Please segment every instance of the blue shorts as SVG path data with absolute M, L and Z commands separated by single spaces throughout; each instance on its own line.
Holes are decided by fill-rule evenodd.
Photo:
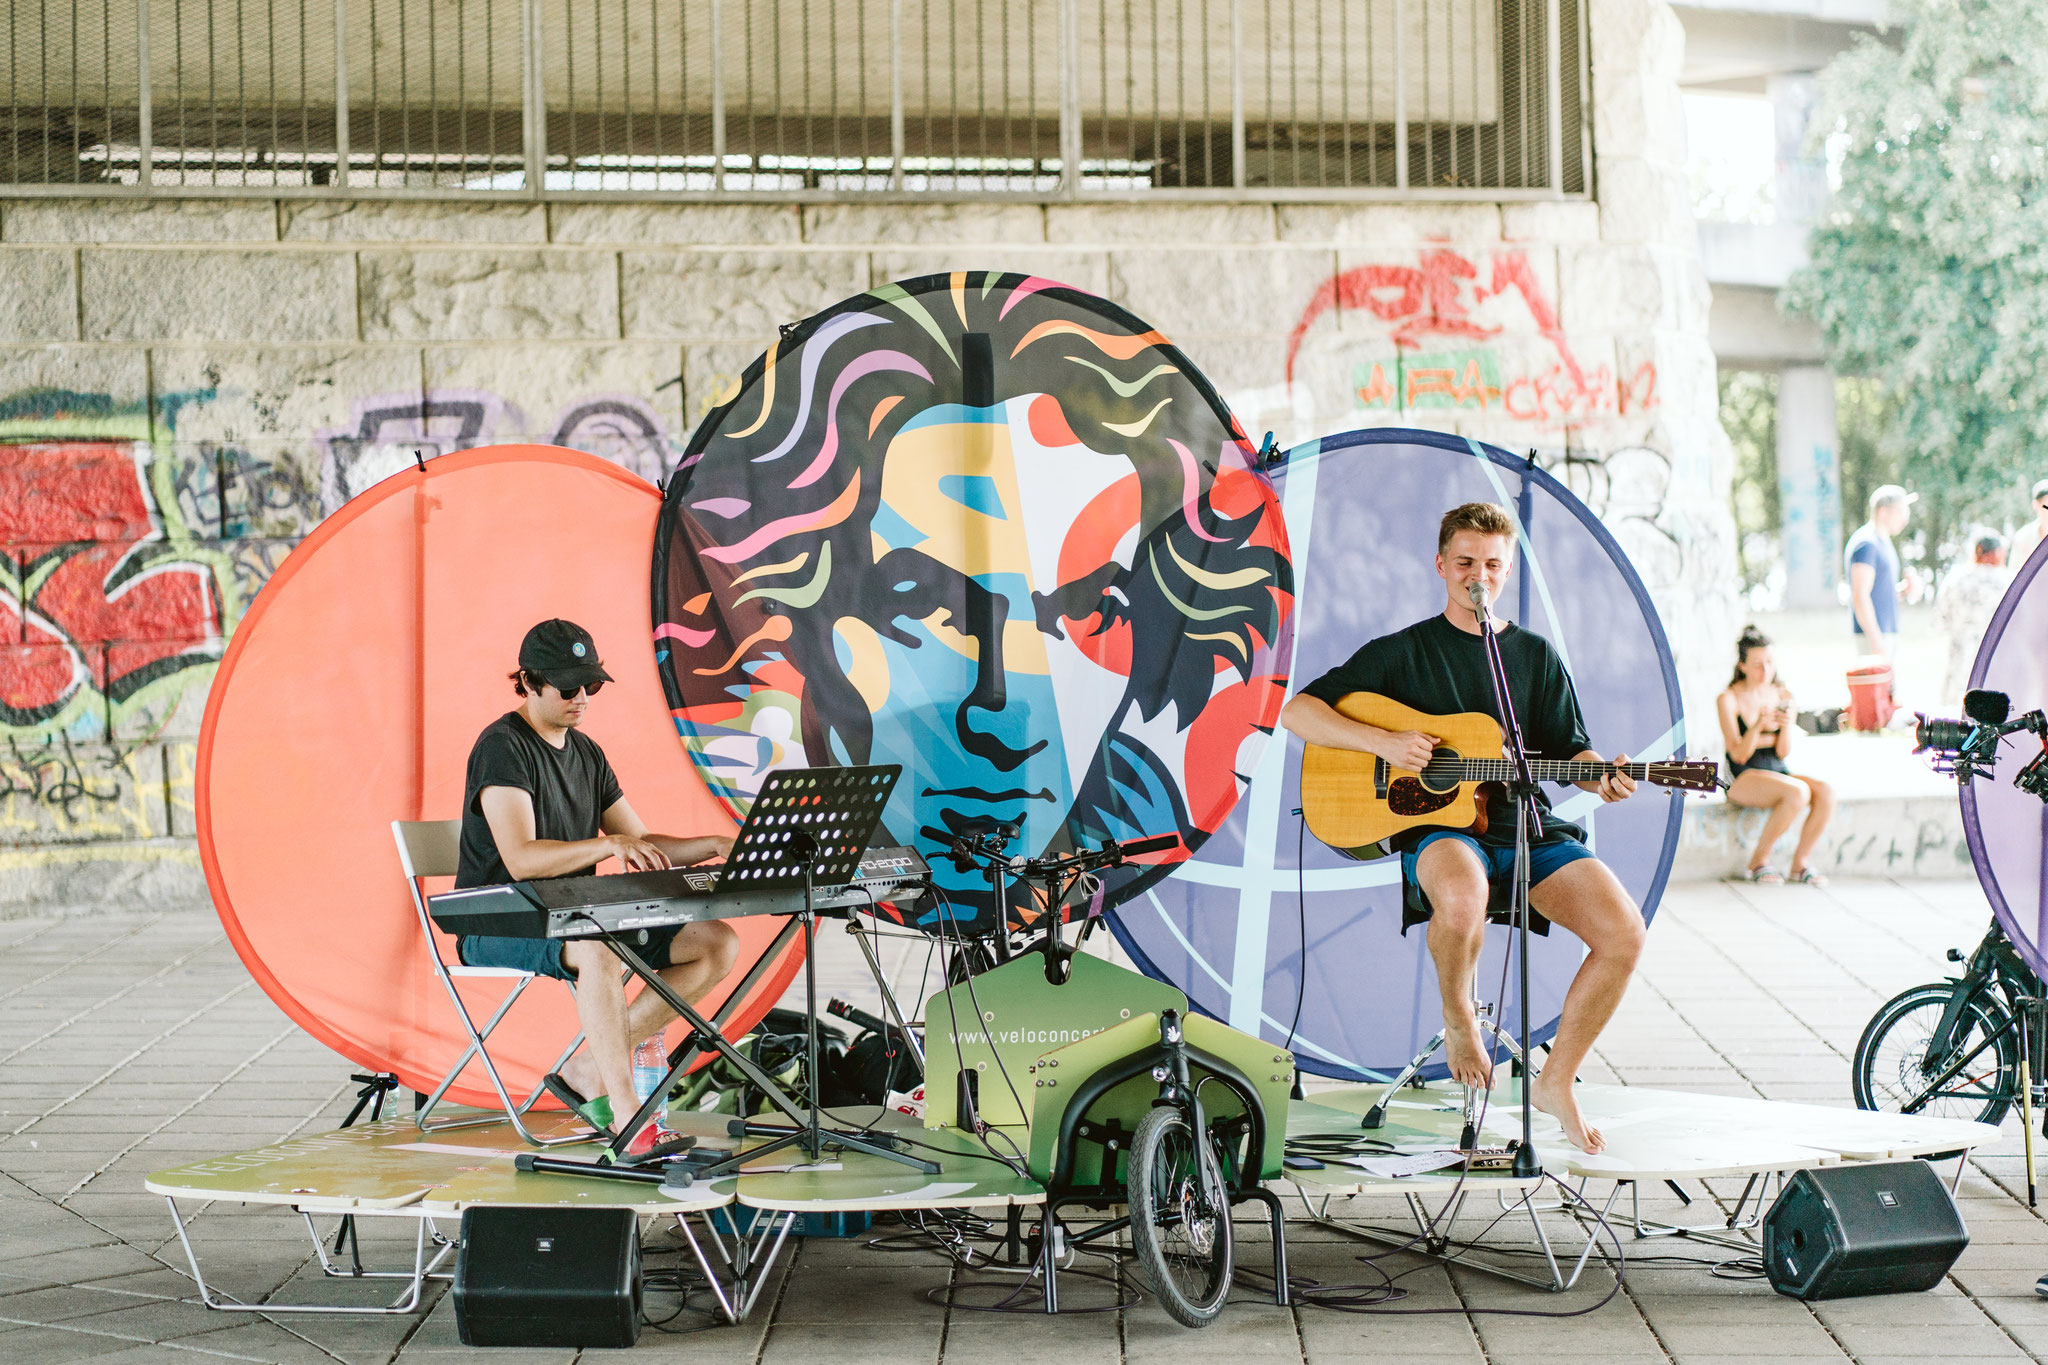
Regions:
M 463 965 L 516 969 L 573 983 L 576 978 L 563 962 L 562 939 L 469 935 L 458 938 L 457 953 Z M 655 970 L 670 965 L 670 944 L 683 925 L 636 931 L 617 936 Z
M 1411 884 L 1416 883 L 1416 863 L 1421 852 L 1440 840 L 1458 840 L 1471 849 L 1481 860 L 1489 883 L 1505 880 L 1513 875 L 1515 850 L 1512 844 L 1500 845 L 1483 842 L 1461 831 L 1437 830 L 1422 838 L 1413 850 L 1402 854 L 1403 877 Z M 1595 856 L 1579 840 L 1568 835 L 1557 835 L 1532 844 L 1530 848 L 1530 884 L 1533 888 L 1570 863 Z

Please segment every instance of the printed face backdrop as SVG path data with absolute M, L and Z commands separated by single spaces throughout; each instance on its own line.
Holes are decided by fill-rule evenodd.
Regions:
M 767 771 L 786 766 L 901 762 L 905 770 L 876 841 L 916 845 L 930 858 L 976 819 L 1019 822 L 1015 853 L 1034 855 L 1147 835 L 1177 834 L 1183 848 L 1113 874 L 1111 901 L 1132 894 L 1204 841 L 1233 807 L 1277 717 L 1289 645 L 1293 582 L 1276 499 L 1250 448 L 1208 383 L 1163 336 L 1107 301 L 1039 278 L 972 271 L 910 280 L 855 297 L 788 330 L 697 429 L 667 491 L 656 546 L 653 588 L 657 658 L 678 729 L 711 790 L 740 816 Z M 978 873 L 934 861 L 948 905 L 924 911 L 920 924 L 984 930 L 995 923 L 994 897 Z M 1012 893 L 1013 921 L 1034 918 L 1021 888 Z
M 1498 611 L 1550 638 L 1571 670 L 1594 749 L 1642 760 L 1684 756 L 1682 708 L 1669 649 L 1641 581 L 1599 521 L 1557 480 L 1506 452 L 1435 433 L 1384 429 L 1348 432 L 1289 450 L 1278 480 L 1292 540 L 1300 602 L 1291 692 L 1345 660 L 1361 644 L 1444 610 L 1447 590 L 1433 569 L 1438 519 L 1450 507 L 1476 499 L 1503 504 L 1518 523 L 1520 549 Z M 1120 907 L 1112 921 L 1119 939 L 1149 974 L 1181 987 L 1197 1008 L 1243 1030 L 1292 1047 L 1302 1068 L 1325 1076 L 1368 1079 L 1397 1071 L 1441 1023 L 1440 995 L 1421 930 L 1402 936 L 1398 859 L 1355 862 L 1306 834 L 1299 816 L 1301 741 L 1289 737 L 1267 749 L 1244 803 L 1194 858 Z M 1587 827 L 1590 841 L 1648 917 L 1654 911 L 1677 844 L 1681 798 L 1645 784 L 1629 801 L 1602 807 L 1594 793 L 1548 787 L 1554 808 Z M 1531 939 L 1532 1037 L 1548 1039 L 1584 949 L 1562 929 Z M 1481 998 L 1499 1003 L 1511 933 L 1491 928 L 1478 974 Z M 1520 1025 L 1511 965 L 1499 1017 L 1511 1032 Z
M 2048 976 L 2048 894 L 2044 894 L 2044 846 L 2048 846 L 2048 805 L 2011 785 L 2018 771 L 2041 752 L 2030 735 L 2018 734 L 2003 742 L 1994 772 L 1961 789 L 1965 833 L 1977 874 L 2000 923 L 2034 970 Z M 2016 575 L 1988 626 L 1970 675 L 1969 686 L 2007 693 L 2013 716 L 2048 705 L 2048 555 L 2038 547 Z

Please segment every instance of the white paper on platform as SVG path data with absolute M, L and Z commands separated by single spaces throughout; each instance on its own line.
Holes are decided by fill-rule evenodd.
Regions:
M 1369 1157 L 1362 1156 L 1345 1158 L 1341 1163 L 1356 1167 L 1371 1175 L 1382 1178 L 1399 1178 L 1432 1172 L 1460 1164 L 1464 1159 L 1464 1153 L 1455 1150 L 1447 1151 L 1438 1150 L 1403 1156 Z
M 513 1158 L 525 1149 L 505 1149 L 427 1142 L 416 1142 L 404 1144 L 391 1144 L 384 1147 L 385 1151 L 414 1151 L 441 1154 L 506 1159 Z

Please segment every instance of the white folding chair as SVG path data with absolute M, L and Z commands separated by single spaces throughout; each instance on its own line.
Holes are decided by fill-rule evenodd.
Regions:
M 529 1146 L 545 1147 L 587 1140 L 587 1134 L 547 1138 L 535 1136 L 522 1120 L 545 1090 L 539 1083 L 524 1101 L 514 1105 L 487 1049 L 486 1040 L 535 977 L 535 973 L 513 968 L 471 966 L 444 961 L 420 888 L 421 877 L 455 875 L 459 862 L 460 820 L 437 821 L 393 821 L 392 828 L 407 885 L 434 969 L 469 1037 L 469 1044 L 415 1115 L 416 1126 L 426 1134 L 507 1120 Z M 481 1063 L 501 1102 L 501 1111 L 486 1111 L 478 1116 L 430 1121 L 430 1115 L 473 1057 Z M 458 990 L 458 980 L 497 979 L 511 982 L 511 987 L 485 1025 L 479 1030 Z M 558 1072 L 584 1041 L 580 1030 L 550 1069 Z

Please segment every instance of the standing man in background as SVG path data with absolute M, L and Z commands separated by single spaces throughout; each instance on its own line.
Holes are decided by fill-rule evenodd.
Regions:
M 1911 504 L 1918 496 L 1893 483 L 1877 487 L 1869 497 L 1869 519 L 1850 536 L 1844 551 L 1849 584 L 1853 631 L 1860 655 L 1878 654 L 1895 663 L 1899 616 L 1900 563 L 1893 539 L 1909 522 Z
M 2035 521 L 2022 527 L 2014 533 L 2005 562 L 2015 571 L 2023 565 L 2036 547 L 2048 532 L 2048 479 L 2041 479 L 2032 486 L 2031 501 L 2037 517 Z
M 1966 688 L 1969 671 L 1992 616 L 2012 580 L 2003 542 L 1997 534 L 1983 529 L 1971 539 L 1970 557 L 1959 562 L 1944 579 L 1936 595 L 1936 620 L 1947 641 L 1947 662 L 1941 698 L 1944 704 L 1958 704 Z

